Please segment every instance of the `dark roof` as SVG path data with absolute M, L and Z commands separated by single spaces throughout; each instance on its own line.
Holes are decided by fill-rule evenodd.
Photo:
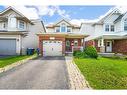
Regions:
M 120 20 L 121 20 L 124 15 L 125 14 L 121 14 L 114 22 L 115 23 Z

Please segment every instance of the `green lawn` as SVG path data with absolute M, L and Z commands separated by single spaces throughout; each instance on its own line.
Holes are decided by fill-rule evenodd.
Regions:
M 75 58 L 74 60 L 77 65 L 86 79 L 89 83 L 92 88 L 95 89 L 127 89 L 127 61 L 125 60 L 115 59 L 103 58 L 93 59 L 88 58 L 84 59 L 77 59 Z
M 29 57 L 31 56 L 27 56 L 23 55 L 25 56 L 15 56 L 4 58 L 0 58 L 0 68 L 4 67 L 13 63 L 24 59 Z

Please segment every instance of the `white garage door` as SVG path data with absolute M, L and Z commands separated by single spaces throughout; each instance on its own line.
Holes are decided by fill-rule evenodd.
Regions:
M 16 55 L 16 40 L 14 39 L 0 39 L 0 55 Z
M 62 41 L 43 41 L 43 56 L 62 56 Z

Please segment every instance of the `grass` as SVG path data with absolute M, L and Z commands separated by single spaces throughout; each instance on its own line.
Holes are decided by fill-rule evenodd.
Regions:
M 14 63 L 15 62 L 25 59 L 31 56 L 23 55 L 21 56 L 13 56 L 5 58 L 0 58 L 0 68 L 1 68 Z
M 77 59 L 75 58 L 74 60 L 77 65 L 86 79 L 89 83 L 92 88 L 95 89 L 127 89 L 127 61 L 125 60 L 116 59 L 106 58 L 98 58 L 97 60 L 95 59 L 86 58 L 84 59 Z

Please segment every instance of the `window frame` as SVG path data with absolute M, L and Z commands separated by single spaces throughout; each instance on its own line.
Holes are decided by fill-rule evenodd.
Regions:
M 57 31 L 58 28 L 60 33 L 60 27 L 56 27 L 55 30 L 56 33 Z
M 67 27 L 65 23 L 62 23 L 60 26 L 60 32 L 64 32 L 62 33 L 67 32 Z M 65 31 L 62 31 L 62 28 L 65 28 Z
M 68 33 L 72 32 L 72 29 L 69 27 L 67 27 L 67 31 Z M 68 32 L 68 28 L 70 31 L 71 32 Z
M 113 25 L 110 25 L 110 31 L 112 32 L 116 31 L 115 30 L 115 26 Z M 113 28 L 111 27 L 113 26 Z M 113 29 L 113 31 L 111 30 Z
M 74 47 L 77 46 L 78 46 L 79 42 L 78 44 L 78 39 L 75 39 L 74 42 Z M 75 45 L 75 42 L 77 42 L 77 45 Z
M 125 19 L 124 22 L 124 31 L 127 31 L 127 19 Z M 125 29 L 125 25 L 126 23 L 126 27 Z
M 25 22 L 21 20 L 19 20 L 19 29 L 25 29 Z M 22 26 L 24 27 L 21 27 Z
M 110 26 L 111 25 L 107 24 L 105 26 L 105 31 L 107 32 L 111 31 L 110 30 Z M 108 27 L 107 28 L 107 26 L 108 26 Z M 108 31 L 107 30 L 108 28 Z

